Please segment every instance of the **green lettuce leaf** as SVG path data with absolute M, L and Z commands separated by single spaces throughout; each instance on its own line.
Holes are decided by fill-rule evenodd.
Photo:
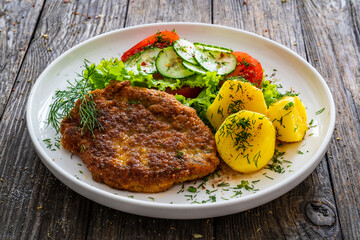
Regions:
M 277 83 L 272 83 L 271 81 L 263 79 L 262 87 L 262 91 L 268 108 L 272 103 L 273 103 L 277 101 L 286 96 L 298 96 L 299 94 L 300 93 L 295 93 L 291 91 L 286 91 L 285 93 L 281 93 L 277 90 L 283 86 L 279 85 L 275 84 Z

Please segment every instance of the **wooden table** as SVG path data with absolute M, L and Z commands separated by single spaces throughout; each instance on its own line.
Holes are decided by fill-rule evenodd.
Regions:
M 70 1 L 50 0 L 23 1 L 15 0 L 0 0 L 0 195 L 0 239 L 215 239 L 317 239 L 321 238 L 340 239 L 360 239 L 360 107 L 360 1 L 356 0 L 246 0 L 199 0 L 195 1 L 147 0 L 74 0 Z M 25 119 L 25 107 L 30 90 L 40 73 L 61 54 L 84 40 L 108 31 L 140 24 L 171 21 L 203 22 L 224 25 L 253 32 L 276 41 L 295 51 L 313 65 L 325 79 L 334 97 L 337 109 L 336 128 L 328 151 L 315 171 L 301 184 L 285 195 L 269 203 L 251 210 L 229 216 L 197 220 L 167 220 L 136 216 L 111 209 L 88 200 L 66 187 L 49 172 L 37 156 L 27 131 Z

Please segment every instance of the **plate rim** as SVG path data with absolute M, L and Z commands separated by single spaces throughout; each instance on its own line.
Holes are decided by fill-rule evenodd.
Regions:
M 141 212 L 128 211 L 125 209 L 112 206 L 89 196 L 89 193 L 99 195 L 105 199 L 122 202 L 133 206 L 150 207 L 157 209 L 170 210 L 201 209 L 231 207 L 246 202 L 253 202 L 250 208 L 243 209 L 239 211 L 230 211 L 231 213 L 224 211 L 224 214 L 219 214 L 213 215 L 209 214 L 204 217 L 209 217 L 222 216 L 243 211 L 254 208 L 271 201 L 286 193 L 302 182 L 306 178 L 309 176 L 318 165 L 327 150 L 335 127 L 336 115 L 336 110 L 334 100 L 329 88 L 325 81 L 317 70 L 309 63 L 294 51 L 283 45 L 272 40 L 251 32 L 231 27 L 214 24 L 191 22 L 164 22 L 162 23 L 148 23 L 119 29 L 107 32 L 88 39 L 69 49 L 60 55 L 46 67 L 36 80 L 29 95 L 26 108 L 26 118 L 28 131 L 35 149 L 43 163 L 57 178 L 71 189 L 87 198 L 106 206 L 126 212 L 145 216 L 163 218 L 173 218 L 170 216 L 160 216 L 156 214 L 143 214 Z M 87 44 L 100 38 L 121 32 L 128 31 L 157 26 L 161 27 L 168 26 L 180 26 L 178 25 L 191 26 L 201 26 L 213 28 L 227 29 L 227 30 L 239 32 L 243 34 L 252 36 L 275 45 L 299 60 L 316 75 L 326 93 L 327 99 L 330 105 L 330 115 L 329 128 L 320 147 L 313 156 L 303 167 L 287 178 L 287 180 L 275 184 L 254 194 L 235 199 L 228 201 L 200 204 L 191 204 L 179 203 L 175 204 L 156 202 L 152 202 L 136 199 L 132 199 L 122 196 L 110 193 L 84 182 L 75 179 L 74 176 L 56 165 L 51 164 L 52 160 L 46 153 L 36 137 L 31 117 L 32 103 L 34 98 L 34 94 L 42 79 L 50 70 L 55 65 L 73 51 Z M 202 217 L 176 217 L 172 219 L 197 219 Z M 84 188 L 84 192 L 78 189 Z M 75 184 L 70 186 L 70 183 Z

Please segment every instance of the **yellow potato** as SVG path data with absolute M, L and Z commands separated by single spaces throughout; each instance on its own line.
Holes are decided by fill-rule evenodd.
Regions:
M 278 101 L 274 103 L 270 106 L 268 111 L 269 117 L 273 124 L 276 130 L 277 134 L 277 139 L 281 141 L 288 142 L 297 142 L 302 140 L 308 128 L 307 123 L 307 116 L 305 108 L 299 97 L 295 96 L 296 97 L 285 97 Z
M 241 110 L 247 110 L 267 115 L 267 109 L 266 105 L 262 91 L 249 83 L 236 80 L 227 80 L 222 86 L 217 96 L 214 101 L 209 107 L 207 111 L 207 117 L 211 124 L 217 130 L 223 122 L 228 116 Z
M 265 166 L 273 156 L 275 148 L 275 130 L 272 124 L 265 115 L 249 111 L 243 110 L 230 116 L 229 115 L 220 127 L 215 136 L 217 147 L 220 157 L 232 168 L 237 171 L 245 173 L 257 171 Z

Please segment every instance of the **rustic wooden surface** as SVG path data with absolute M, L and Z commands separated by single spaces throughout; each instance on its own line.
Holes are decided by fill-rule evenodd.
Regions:
M 360 2 L 356 0 L 268 0 L 264 1 L 214 0 L 181 1 L 161 0 L 105 0 L 101 1 L 75 0 L 70 1 L 50 0 L 38 1 L 0 0 L 0 194 L 0 239 L 214 239 L 360 239 L 360 186 L 360 84 Z M 194 220 L 166 220 L 137 216 L 110 209 L 82 197 L 65 186 L 52 175 L 41 162 L 32 145 L 25 123 L 25 105 L 32 86 L 39 75 L 53 60 L 68 49 L 83 41 L 101 33 L 138 24 L 170 21 L 182 21 L 212 23 L 247 30 L 274 40 L 292 49 L 312 64 L 326 80 L 334 97 L 337 108 L 336 128 L 328 152 L 314 172 L 301 184 L 285 195 L 267 204 L 245 212 L 219 218 Z

